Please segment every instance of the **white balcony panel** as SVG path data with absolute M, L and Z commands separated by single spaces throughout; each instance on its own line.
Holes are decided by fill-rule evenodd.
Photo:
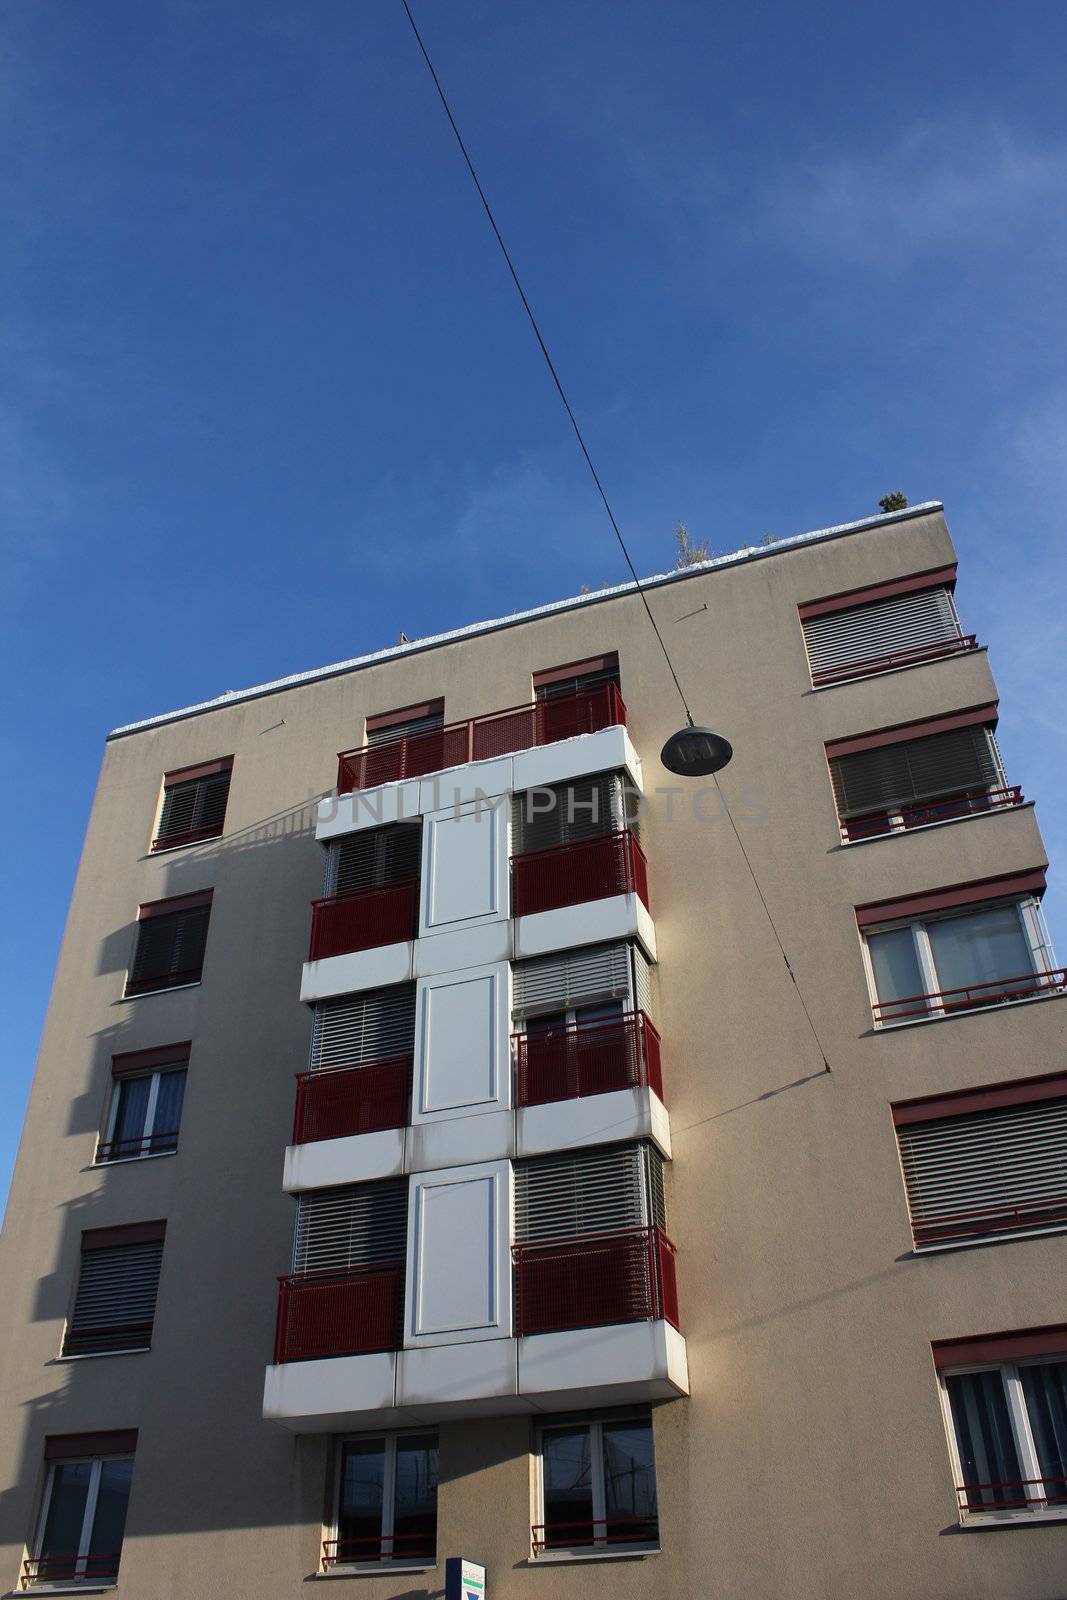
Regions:
M 396 1353 L 388 1352 L 268 1365 L 264 1387 L 263 1416 L 300 1433 L 322 1432 L 352 1428 L 357 1418 L 365 1418 L 364 1426 L 383 1426 L 383 1412 L 392 1412 L 395 1403 Z
M 420 786 L 418 780 L 386 784 L 344 795 L 328 795 L 318 803 L 316 837 L 322 844 L 342 835 L 363 829 L 411 819 L 419 816 Z
M 416 1035 L 412 1116 L 413 1123 L 508 1108 L 511 1102 L 509 1043 L 510 1009 L 510 967 L 506 961 L 493 965 L 436 975 L 417 982 Z
M 508 961 L 511 955 L 512 927 L 510 920 L 500 920 L 436 933 L 416 940 L 414 952 L 414 974 L 416 978 Z
M 389 1129 L 351 1136 L 309 1142 L 286 1147 L 283 1186 L 290 1193 L 375 1180 L 401 1175 L 405 1169 L 405 1129 Z
M 593 733 L 529 749 L 514 755 L 514 788 L 516 792 L 601 772 L 625 770 L 640 790 L 643 784 L 641 763 L 625 727 L 612 726 Z
M 543 1410 L 552 1411 L 676 1398 L 690 1393 L 685 1341 L 672 1325 L 662 1320 L 527 1336 L 519 1340 L 519 1393 Z
M 435 1409 L 428 1414 L 441 1414 L 439 1408 L 460 1408 L 461 1415 L 473 1415 L 472 1405 L 480 1405 L 487 1414 L 498 1414 L 505 1409 L 530 1409 L 518 1406 L 518 1342 L 510 1337 L 497 1340 L 405 1350 L 399 1353 L 397 1365 L 397 1405 Z
M 419 937 L 454 928 L 506 919 L 509 913 L 508 846 L 508 823 L 506 805 L 476 802 L 457 808 L 449 808 L 424 817 L 421 888 Z
M 412 1175 L 409 1201 L 405 1346 L 461 1343 L 505 1337 L 511 1328 L 511 1263 L 510 1256 L 511 1168 L 508 1160 Z
M 426 814 L 480 800 L 500 798 L 508 794 L 513 788 L 513 762 L 510 756 L 469 763 L 426 776 L 421 780 L 419 807 Z
M 651 960 L 657 959 L 654 924 L 644 904 L 636 894 L 630 893 L 527 915 L 514 919 L 514 959 L 522 959 L 576 946 L 636 937 Z
M 507 1110 L 418 1123 L 407 1130 L 406 1166 L 409 1172 L 420 1172 L 505 1159 L 513 1156 L 515 1144 L 515 1121 L 513 1113 Z
M 405 941 L 307 962 L 303 966 L 300 999 L 306 1003 L 338 995 L 410 981 L 413 974 L 413 941 Z
M 575 1098 L 520 1108 L 517 1113 L 516 1152 L 519 1158 L 553 1151 L 651 1137 L 666 1156 L 670 1156 L 669 1126 L 666 1112 L 657 1096 L 646 1088 L 633 1088 L 580 1098 Z

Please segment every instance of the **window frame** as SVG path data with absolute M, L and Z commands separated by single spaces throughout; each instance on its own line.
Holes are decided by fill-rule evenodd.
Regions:
M 223 836 L 235 759 L 232 755 L 164 773 L 153 818 L 148 848 L 149 855 L 154 857 L 176 850 L 190 848 L 195 845 L 209 843 Z M 217 830 L 196 829 L 165 836 L 159 834 L 166 805 L 167 791 L 188 784 L 207 781 L 225 773 L 229 779 L 222 819 Z
M 937 1369 L 937 1379 L 954 1483 L 960 1526 L 996 1526 L 1010 1523 L 1067 1522 L 1067 1504 L 1057 1506 L 1048 1504 L 1019 1508 L 969 1510 L 960 1500 L 960 1491 L 964 1486 L 964 1472 L 947 1379 L 983 1372 L 997 1372 L 1001 1378 L 1013 1440 L 1024 1482 L 1044 1482 L 1020 1377 L 1021 1369 L 1067 1361 L 1067 1352 L 1010 1360 L 973 1362 Z
M 571 1418 L 548 1418 L 535 1423 L 533 1445 L 533 1508 L 536 1514 L 531 1531 L 530 1559 L 532 1563 L 595 1561 L 637 1557 L 659 1553 L 662 1548 L 654 1431 L 652 1413 L 639 1410 L 596 1415 L 578 1415 Z M 605 1535 L 591 1545 L 557 1546 L 536 1551 L 531 1533 L 536 1526 L 545 1529 L 544 1437 L 551 1432 L 586 1427 L 590 1436 L 591 1488 L 592 1512 L 590 1523 L 595 1532 L 598 1523 L 605 1528 Z M 652 1441 L 652 1470 L 657 1493 L 655 1518 L 657 1529 L 656 1542 L 609 1543 L 606 1537 L 606 1481 L 603 1438 L 605 1426 L 625 1422 L 647 1423 Z
M 188 1077 L 188 1056 L 172 1063 L 113 1075 L 109 1103 L 102 1133 L 98 1135 L 92 1165 L 108 1167 L 125 1163 L 172 1156 L 178 1154 L 180 1126 L 173 1130 L 175 1141 L 173 1149 L 157 1150 L 150 1148 L 153 1139 L 159 1137 L 154 1125 L 158 1106 L 160 1079 L 166 1074 L 179 1072 Z M 113 1142 L 124 1084 L 150 1078 L 149 1094 L 145 1109 L 144 1130 L 140 1136 L 141 1150 L 129 1154 L 101 1157 L 100 1150 Z M 182 1110 L 184 1114 L 184 1088 Z
M 207 956 L 207 943 L 210 933 L 214 891 L 214 886 L 208 889 L 178 896 L 169 896 L 159 900 L 140 903 L 133 926 L 134 932 L 133 942 L 125 972 L 121 998 L 124 1002 L 196 986 L 202 983 Z M 156 981 L 174 974 L 158 973 L 139 978 L 134 977 L 142 939 L 142 925 L 158 918 L 173 918 L 187 911 L 194 911 L 199 909 L 207 910 L 207 917 L 204 933 L 204 945 L 198 969 L 186 969 L 195 976 L 185 976 L 185 969 L 179 969 L 180 982 L 169 982 Z M 131 989 L 131 983 L 138 986 Z
M 879 1019 L 877 1011 L 878 1006 L 902 1003 L 881 999 L 878 992 L 870 943 L 871 937 L 909 928 L 921 978 L 926 987 L 922 997 L 928 1001 L 942 992 L 927 928 L 931 924 L 953 920 L 960 921 L 983 911 L 1013 906 L 1017 908 L 1022 933 L 1026 941 L 1034 977 L 1058 971 L 1053 963 L 1050 936 L 1045 926 L 1039 898 L 1026 894 L 950 906 L 942 910 L 865 925 L 859 928 L 861 950 L 875 1029 L 880 1031 L 985 1011 L 995 1011 L 1008 1004 L 1017 1005 L 1029 1000 L 1045 998 L 1059 991 L 1050 988 L 1039 990 L 1034 994 L 1022 994 L 1016 999 L 947 1007 L 940 1003 L 927 1004 L 924 1014 Z M 1022 974 L 1006 974 L 1005 979 L 1026 976 Z
M 330 1509 L 330 1521 L 324 1525 L 319 1571 L 348 1573 L 391 1572 L 411 1572 L 432 1570 L 437 1566 L 438 1510 L 435 1490 L 434 1523 L 434 1553 L 432 1558 L 419 1556 L 406 1558 L 402 1555 L 378 1555 L 365 1561 L 335 1561 L 327 1567 L 324 1558 L 325 1545 L 339 1540 L 343 1462 L 345 1446 L 351 1443 L 370 1444 L 380 1442 L 383 1447 L 383 1489 L 380 1544 L 394 1537 L 395 1520 L 397 1444 L 400 1439 L 432 1434 L 439 1452 L 439 1430 L 431 1425 L 366 1433 L 347 1433 L 335 1436 Z
M 91 1470 L 77 1552 L 73 1555 L 77 1564 L 89 1560 L 103 1466 L 107 1461 L 135 1461 L 135 1454 L 132 1450 L 98 1455 L 78 1455 L 46 1461 L 40 1504 L 30 1548 L 33 1552 L 29 1559 L 36 1562 L 43 1559 L 41 1550 L 50 1509 L 57 1468 L 89 1462 Z M 98 1592 L 116 1587 L 118 1579 L 118 1565 L 113 1576 L 96 1578 L 85 1575 L 55 1580 L 28 1578 L 23 1585 L 30 1592 L 53 1593 L 76 1592 Z M 122 1548 L 116 1553 L 121 1561 Z

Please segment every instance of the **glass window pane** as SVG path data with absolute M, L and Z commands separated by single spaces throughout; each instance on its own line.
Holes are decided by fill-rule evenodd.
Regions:
M 1032 973 L 1033 963 L 1018 907 L 1014 905 L 989 908 L 964 916 L 929 923 L 927 928 L 941 991 L 959 989 Z M 980 990 L 972 999 L 982 1000 Z M 962 1003 L 967 997 L 958 996 Z
M 1044 1485 L 1045 1499 L 1061 1505 L 1067 1504 L 1067 1360 L 1020 1367 L 1020 1376 Z
M 89 1550 L 90 1560 L 87 1569 L 87 1577 L 113 1577 L 118 1570 L 133 1469 L 133 1459 L 104 1460 L 101 1464 L 100 1482 Z
M 657 1505 L 651 1420 L 603 1424 L 603 1439 L 605 1492 L 605 1510 L 608 1521 L 607 1536 L 610 1543 L 631 1541 L 654 1542 L 658 1536 Z
M 434 1556 L 436 1547 L 436 1517 L 438 1474 L 438 1452 L 436 1435 L 430 1434 L 397 1438 L 394 1521 L 392 1554 L 399 1559 Z
M 53 1579 L 58 1581 L 75 1574 L 75 1563 L 79 1550 L 92 1466 L 91 1462 L 59 1462 L 52 1468 L 51 1489 L 44 1529 L 38 1554 L 41 1560 L 39 1575 L 42 1580 Z
M 966 1493 L 960 1497 L 963 1508 L 972 1511 L 1025 1507 L 1025 1492 L 1001 1374 L 998 1370 L 951 1376 L 946 1380 Z
M 589 1429 L 586 1425 L 548 1431 L 542 1435 L 542 1451 L 544 1540 L 547 1547 L 590 1544 L 593 1537 L 592 1472 Z
M 352 1441 L 343 1445 L 339 1504 L 337 1561 L 345 1562 L 379 1560 L 381 1552 L 382 1517 L 384 1491 L 384 1442 L 380 1440 Z
M 916 952 L 914 935 L 911 928 L 901 928 L 869 936 L 868 942 L 878 999 L 883 1006 L 890 1002 L 906 1000 L 922 995 L 926 989 Z M 895 1014 L 892 1006 L 887 1014 L 890 1018 Z M 906 1012 L 912 1008 L 903 1007 L 901 1012 Z
M 172 1150 L 177 1147 L 177 1136 L 180 1124 L 186 1077 L 185 1068 L 161 1073 L 152 1132 L 152 1148 L 154 1152 Z
M 112 1140 L 117 1147 L 112 1153 L 120 1156 L 140 1153 L 140 1140 L 144 1132 L 145 1118 L 151 1080 L 150 1076 L 120 1079 L 118 1086 L 118 1104 Z

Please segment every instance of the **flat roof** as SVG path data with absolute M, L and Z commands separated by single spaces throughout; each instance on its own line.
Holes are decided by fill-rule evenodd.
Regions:
M 306 684 L 362 669 L 382 662 L 416 654 L 453 642 L 521 624 L 536 618 L 588 606 L 635 592 L 639 586 L 630 579 L 624 583 L 411 641 L 244 689 L 226 691 L 215 698 L 114 728 L 107 736 L 109 740 Z M 895 512 L 774 539 L 773 543 L 744 547 L 732 553 L 639 580 L 641 589 L 656 588 L 708 572 L 776 555 L 788 549 L 899 522 L 944 509 L 942 501 L 927 501 Z

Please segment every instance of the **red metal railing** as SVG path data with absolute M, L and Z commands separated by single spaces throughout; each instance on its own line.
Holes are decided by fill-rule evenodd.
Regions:
M 660 1228 L 651 1227 L 556 1241 L 552 1243 L 515 1246 L 517 1325 L 520 1335 L 633 1322 L 665 1319 L 678 1328 L 678 1304 L 674 1245 Z
M 119 1570 L 120 1553 L 84 1555 L 52 1554 L 23 1559 L 21 1584 L 24 1589 L 34 1584 L 55 1584 L 67 1582 L 105 1582 L 116 1578 Z
M 512 856 L 513 913 L 517 916 L 568 906 L 635 891 L 649 910 L 646 858 L 632 831 L 624 828 L 577 842 Z
M 408 1122 L 413 1057 L 407 1055 L 359 1064 L 342 1066 L 298 1074 L 293 1136 L 293 1144 L 317 1141 L 402 1127 Z
M 436 1552 L 436 1531 L 432 1530 L 408 1534 L 333 1540 L 324 1540 L 322 1548 L 322 1567 L 327 1570 L 339 1565 L 392 1561 L 400 1563 L 434 1559 Z
M 646 1015 L 638 1010 L 607 1021 L 583 1022 L 555 1031 L 516 1033 L 517 1104 L 526 1106 L 600 1094 L 645 1085 L 663 1099 L 660 1057 L 660 1036 Z
M 946 640 L 909 650 L 878 655 L 845 665 L 830 667 L 812 671 L 812 686 L 819 687 L 923 662 L 970 651 L 977 648 L 976 636 L 970 635 Z
M 400 1347 L 403 1298 L 403 1264 L 392 1262 L 338 1272 L 322 1272 L 279 1278 L 280 1287 L 275 1346 L 275 1363 L 395 1350 Z
M 412 939 L 417 929 L 418 882 L 413 879 L 377 888 L 312 901 L 313 911 L 309 959 L 313 960 Z
M 180 847 L 191 843 L 204 841 L 221 836 L 224 824 L 220 822 L 203 828 L 184 830 L 159 836 L 152 841 L 150 850 L 154 853 Z
M 841 825 L 842 838 L 849 842 L 928 825 L 933 823 L 1020 805 L 1024 802 L 1021 788 L 1013 787 L 973 791 L 943 800 L 845 819 Z
M 549 1549 L 573 1549 L 611 1547 L 623 1545 L 643 1546 L 659 1544 L 658 1520 L 656 1516 L 644 1517 L 631 1516 L 566 1522 L 560 1521 L 532 1526 L 532 1545 L 535 1556 Z
M 961 1511 L 966 1513 L 1037 1509 L 1044 1506 L 1061 1507 L 1067 1504 L 1067 1476 L 1055 1475 L 1042 1479 L 1012 1480 L 956 1486 Z M 980 1498 L 985 1494 L 992 1498 L 986 1499 Z
M 626 723 L 626 707 L 615 684 L 605 683 L 575 694 L 551 698 L 423 732 L 339 753 L 337 789 L 342 794 L 432 773 L 446 768 L 546 744 Z
M 177 1149 L 178 1130 L 168 1132 L 161 1132 L 118 1140 L 102 1141 L 98 1143 L 95 1159 L 97 1163 L 159 1153 L 168 1153 Z
M 1067 970 L 1057 969 L 1051 971 L 1026 974 L 876 1003 L 872 1009 L 877 1023 L 898 1021 L 913 1017 L 941 1014 L 976 1007 L 1009 1003 L 1038 994 L 1062 992 L 1067 984 Z
M 912 1222 L 915 1245 L 948 1242 L 1019 1230 L 1061 1226 L 1067 1223 L 1067 1193 L 1044 1201 L 1021 1205 L 978 1208 L 943 1213 L 928 1221 L 913 1217 Z

